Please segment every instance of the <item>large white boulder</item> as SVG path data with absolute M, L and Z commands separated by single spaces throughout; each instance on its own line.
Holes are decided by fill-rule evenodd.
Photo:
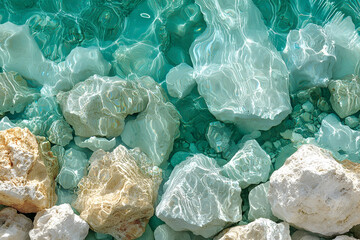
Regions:
M 271 175 L 268 196 L 271 206 L 273 214 L 279 218 L 297 227 L 312 232 L 328 236 L 338 235 L 347 232 L 352 227 L 360 223 L 360 216 L 358 213 L 360 210 L 360 176 L 358 172 L 359 165 L 348 161 L 341 162 L 336 161 L 328 151 L 310 144 L 302 145 L 293 155 L 288 158 L 283 166 Z

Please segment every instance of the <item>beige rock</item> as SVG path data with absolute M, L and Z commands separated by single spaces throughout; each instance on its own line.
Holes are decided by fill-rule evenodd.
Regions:
M 5 208 L 0 211 L 0 239 L 5 240 L 26 240 L 30 239 L 29 236 L 29 231 L 32 229 L 33 225 L 31 220 L 25 216 L 21 214 L 18 214 L 16 210 L 13 208 L 8 207 L 10 208 Z
M 143 153 L 136 149 L 129 150 L 120 144 L 113 152 L 107 153 L 102 150 L 95 151 L 90 160 L 91 164 L 89 170 L 88 176 L 84 177 L 78 185 L 79 188 L 78 197 L 73 206 L 80 212 L 80 216 L 87 222 L 94 231 L 111 235 L 118 239 L 126 240 L 129 239 L 135 239 L 141 236 L 145 230 L 146 225 L 149 219 L 154 213 L 154 203 L 156 199 L 158 188 L 161 181 L 161 169 L 151 166 L 151 160 Z
M 238 226 L 227 229 L 222 232 L 213 239 L 216 240 L 276 240 L 291 240 L 289 226 L 288 224 L 284 222 L 278 224 L 268 219 L 260 218 L 246 225 Z
M 0 131 L 0 204 L 13 207 L 19 211 L 25 213 L 36 212 L 52 206 L 56 203 L 55 184 L 54 180 L 58 171 L 58 165 L 57 160 L 50 150 L 50 143 L 43 137 L 37 137 L 30 132 L 27 128 L 24 129 L 16 127 L 4 131 Z

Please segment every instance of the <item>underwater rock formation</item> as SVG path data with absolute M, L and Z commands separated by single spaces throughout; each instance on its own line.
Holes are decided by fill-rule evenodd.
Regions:
M 340 163 L 333 158 L 330 152 L 310 144 L 302 145 L 293 155 L 288 158 L 283 166 L 272 174 L 270 178 L 270 184 L 268 196 L 272 211 L 275 216 L 299 228 L 326 236 L 338 235 L 347 232 L 355 225 L 360 224 L 360 218 L 357 212 L 360 207 L 360 184 L 359 179 L 358 164 L 347 161 Z
M 265 25 L 262 20 L 261 14 L 251 0 L 220 1 L 216 0 L 207 1 L 203 0 L 195 0 L 204 15 L 207 26 L 206 30 L 193 43 L 190 50 L 191 59 L 194 66 L 194 77 L 197 83 L 200 95 L 204 97 L 210 112 L 220 121 L 235 123 L 243 132 L 250 132 L 254 130 L 267 130 L 273 126 L 278 125 L 291 111 L 289 92 L 289 77 L 287 68 L 280 55 L 269 40 Z
M 129 150 L 120 144 L 113 152 L 109 153 L 99 150 L 93 153 L 89 161 L 91 162 L 88 175 L 81 180 L 78 186 L 78 197 L 73 205 L 79 212 L 81 217 L 89 224 L 91 228 L 97 232 L 109 234 L 118 239 L 134 239 L 141 236 L 145 230 L 146 225 L 154 212 L 154 204 L 157 196 L 157 192 L 161 179 L 161 170 L 151 165 L 151 160 L 143 153 L 137 149 Z
M 29 238 L 29 231 L 33 228 L 33 224 L 31 220 L 29 218 L 22 214 L 18 214 L 16 210 L 13 208 L 7 207 L 9 208 L 5 208 L 0 211 L 0 238 L 6 240 L 28 240 Z
M 37 213 L 34 220 L 34 228 L 30 231 L 29 235 L 31 240 L 50 239 L 61 239 L 84 240 L 88 233 L 89 226 L 86 222 L 77 215 L 74 212 L 69 204 L 60 204 L 62 205 L 52 207 L 48 209 L 43 210 Z
M 57 160 L 50 150 L 50 143 L 46 141 L 44 137 L 37 137 L 31 133 L 27 128 L 23 129 L 16 127 L 4 131 L 0 131 L 0 174 L 1 178 L 0 183 L 0 204 L 13 207 L 20 212 L 27 213 L 36 212 L 52 206 L 56 204 L 55 183 L 55 178 L 58 172 L 58 167 Z
M 206 238 L 213 236 L 220 231 L 228 224 L 240 221 L 242 217 L 241 205 L 242 201 L 240 196 L 241 190 L 237 181 L 229 179 L 221 175 L 219 171 L 220 170 L 215 160 L 204 155 L 199 154 L 191 157 L 177 165 L 172 172 L 169 179 L 164 186 L 164 193 L 156 209 L 156 215 L 175 231 L 190 231 L 197 235 L 200 235 Z

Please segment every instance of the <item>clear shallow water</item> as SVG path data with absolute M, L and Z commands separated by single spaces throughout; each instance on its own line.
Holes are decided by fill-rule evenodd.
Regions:
M 75 167 L 67 167 L 74 172 L 85 167 L 83 159 L 89 158 L 93 151 L 74 143 L 73 136 L 88 138 L 78 133 L 73 123 L 63 116 L 64 107 L 55 95 L 60 91 L 68 91 L 95 73 L 101 75 L 116 76 L 133 81 L 143 76 L 150 76 L 163 87 L 166 93 L 163 102 L 171 102 L 180 116 L 174 118 L 176 130 L 159 129 L 169 123 L 163 119 L 153 121 L 160 124 L 149 124 L 147 130 L 163 134 L 154 138 L 154 149 L 165 141 L 171 143 L 165 153 L 149 150 L 148 154 L 153 154 L 160 159 L 164 180 L 159 190 L 159 197 L 164 193 L 163 185 L 168 179 L 174 167 L 190 155 L 202 153 L 216 160 L 220 166 L 226 164 L 235 154 L 243 142 L 249 139 L 255 139 L 271 158 L 273 168 L 277 170 L 299 145 L 308 142 L 316 143 L 332 150 L 339 159 L 346 158 L 358 162 L 359 144 L 353 142 L 360 130 L 358 111 L 341 119 L 332 117 L 330 123 L 322 124 L 322 120 L 330 114 L 337 114 L 332 107 L 330 90 L 324 85 L 296 91 L 289 94 L 286 76 L 289 62 L 283 62 L 280 52 L 285 49 L 289 32 L 303 28 L 312 23 L 324 27 L 335 19 L 349 16 L 354 25 L 353 31 L 357 34 L 360 21 L 360 2 L 356 0 L 336 1 L 326 0 L 271 0 L 267 1 L 257 0 L 253 1 L 258 10 L 252 10 L 262 18 L 258 25 L 254 24 L 244 30 L 247 9 L 221 7 L 217 13 L 204 3 L 201 7 L 192 0 L 139 0 L 121 1 L 81 0 L 77 1 L 65 0 L 0 0 L 0 24 L 8 22 L 29 27 L 29 34 L 36 44 L 28 44 L 34 52 L 38 47 L 43 57 L 35 66 L 40 66 L 43 78 L 31 73 L 27 76 L 21 73 L 36 95 L 17 112 L 0 112 L 18 126 L 27 127 L 35 134 L 47 137 L 53 145 L 62 146 L 70 162 L 82 158 Z M 168 92 L 167 73 L 181 62 L 195 68 L 194 80 L 185 97 L 180 99 Z M 76 184 L 84 174 L 73 173 L 75 177 L 58 181 L 57 190 L 61 202 L 71 202 L 76 198 L 75 187 L 62 187 Z M 108 91 L 103 88 L 98 95 L 107 94 L 102 100 L 105 116 L 111 109 L 108 104 L 121 105 L 116 99 L 123 90 Z M 243 221 L 247 221 L 249 192 L 253 186 L 242 190 Z M 124 144 L 124 136 L 105 134 L 93 134 L 102 137 L 100 141 Z M 92 94 L 99 90 L 95 87 L 83 86 L 84 95 L 79 99 L 91 99 Z M 129 113 L 123 120 L 127 123 L 136 119 L 144 109 Z M 95 50 L 84 57 L 85 53 L 69 54 L 78 47 Z M 153 231 L 162 221 L 154 215 L 149 224 Z M 337 141 L 342 142 L 343 148 L 329 142 L 337 135 Z M 252 124 L 260 119 L 264 128 L 254 128 Z M 61 89 L 52 89 L 60 81 L 66 82 L 71 79 L 70 84 L 61 83 Z M 178 82 L 185 78 L 185 72 L 179 71 Z M 158 116 L 162 115 L 155 111 L 146 116 Z M 216 101 L 217 106 L 225 106 L 219 110 L 211 104 Z M 240 23 L 238 28 L 231 28 L 233 22 Z M 3 64 L 2 68 L 7 72 L 10 65 Z M 96 236 L 92 231 L 88 238 L 93 240 Z M 278 105 L 281 113 L 272 112 Z M 241 125 L 243 118 L 250 123 Z M 80 69 L 78 76 L 72 69 Z M 171 136 L 162 137 L 172 131 Z M 337 62 L 343 59 L 337 55 Z M 358 74 L 353 68 L 351 74 Z M 79 110 L 85 107 L 79 103 Z M 128 146 L 134 144 L 128 139 Z M 97 239 L 102 239 L 102 235 L 98 234 Z M 128 110 L 124 106 L 120 112 Z M 108 125 L 114 124 L 109 120 Z M 153 93 L 147 91 L 145 95 Z

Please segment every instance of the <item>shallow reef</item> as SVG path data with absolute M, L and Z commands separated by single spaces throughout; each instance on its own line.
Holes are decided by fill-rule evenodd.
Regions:
M 0 7 L 0 239 L 33 240 L 47 239 L 96 240 L 211 240 L 253 240 L 360 239 L 360 58 L 360 0 L 52 0 L 2 0 Z

